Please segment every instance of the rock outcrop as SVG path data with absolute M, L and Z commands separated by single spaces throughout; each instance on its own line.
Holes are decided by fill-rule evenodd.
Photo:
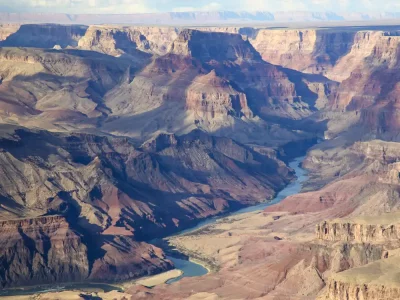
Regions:
M 358 224 L 356 219 L 348 222 L 344 219 L 336 221 L 324 222 L 317 225 L 316 232 L 318 239 L 329 241 L 346 241 L 348 242 L 353 241 L 361 243 L 373 242 L 378 243 L 389 243 L 393 241 L 400 241 L 400 225 L 396 224 L 383 225 L 379 224 L 370 224 L 373 223 L 384 223 L 385 215 L 380 215 L 378 220 L 362 220 L 362 218 Z
M 208 120 L 212 122 L 213 119 L 223 118 L 227 116 L 232 115 L 240 118 L 243 116 L 250 119 L 254 116 L 248 105 L 246 94 L 238 92 L 230 85 L 228 81 L 221 78 L 216 75 L 215 70 L 212 70 L 209 74 L 196 78 L 187 90 L 186 107 L 188 110 L 195 113 L 197 119 Z
M 344 282 L 337 281 L 332 279 L 328 282 L 326 290 L 322 296 L 318 297 L 318 300 L 352 300 L 365 299 L 376 300 L 381 299 L 394 300 L 400 298 L 400 287 L 394 287 L 383 285 L 377 285 L 355 284 Z
M 321 293 L 318 298 L 318 300 L 342 299 L 348 299 L 352 300 L 361 299 L 369 299 L 373 300 L 384 299 L 398 299 L 400 296 L 400 287 L 398 277 L 398 271 L 397 267 L 399 260 L 399 256 L 393 256 L 361 267 L 352 269 L 347 271 L 335 274 L 330 278 L 325 289 Z

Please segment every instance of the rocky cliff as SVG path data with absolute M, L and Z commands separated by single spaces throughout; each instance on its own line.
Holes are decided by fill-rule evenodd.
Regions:
M 0 28 L 1 36 L 2 36 L 0 44 L 3 47 L 24 47 L 47 48 L 52 48 L 56 46 L 59 46 L 63 48 L 70 47 L 76 47 L 79 41 L 85 34 L 88 26 L 74 25 L 39 24 L 30 24 L 28 25 L 4 25 Z
M 195 113 L 196 119 L 209 120 L 211 123 L 214 119 L 223 118 L 230 115 L 240 117 L 252 118 L 253 114 L 248 105 L 246 94 L 238 92 L 230 85 L 229 81 L 223 79 L 217 76 L 215 69 L 208 74 L 197 77 L 189 87 L 186 93 L 186 108 L 190 111 Z M 207 87 L 207 92 L 205 91 L 205 87 Z
M 258 30 L 257 35 L 249 40 L 255 48 L 261 55 L 263 59 L 271 63 L 307 73 L 322 74 L 333 80 L 341 82 L 349 77 L 353 71 L 365 63 L 364 59 L 379 53 L 373 49 L 383 48 L 388 41 L 395 42 L 392 37 L 398 36 L 398 31 L 374 31 L 368 30 L 356 31 L 349 29 L 340 30 L 334 29 L 313 30 L 313 29 L 296 30 L 292 29 L 284 30 L 272 30 L 264 29 Z
M 330 241 L 355 241 L 360 243 L 367 242 L 383 242 L 399 241 L 399 225 L 395 224 L 390 225 L 368 224 L 361 224 L 364 222 L 356 223 L 355 219 L 353 224 L 344 220 L 336 221 L 326 222 L 317 225 L 316 232 L 318 239 Z M 381 223 L 385 217 L 386 216 L 379 216 Z
M 78 47 L 79 49 L 99 51 L 106 54 L 117 56 L 124 54 L 137 54 L 139 50 L 148 53 L 160 55 L 165 54 L 177 35 L 178 30 L 172 27 L 123 27 L 101 26 L 89 26 L 89 27 L 84 36 L 79 40 Z
M 0 259 L 3 271 L 0 274 L 1 282 L 1 286 L 24 285 L 31 285 L 40 284 L 46 282 L 75 282 L 83 280 L 88 277 L 89 271 L 88 249 L 82 240 L 82 236 L 70 227 L 65 218 L 58 216 L 48 216 L 32 219 L 0 221 L 0 234 L 1 238 L 0 251 Z
M 367 299 L 376 300 L 381 299 L 394 300 L 400 298 L 400 287 L 390 287 L 375 285 L 367 285 L 363 284 L 361 285 L 339 282 L 331 279 L 328 283 L 325 294 L 317 298 L 320 300 L 332 300 L 336 299 L 340 300 L 343 299 L 350 300 Z
M 382 299 L 398 299 L 400 296 L 400 288 L 398 280 L 398 272 L 396 266 L 400 258 L 396 257 L 391 257 L 367 265 L 362 267 L 353 269 L 340 273 L 336 274 L 328 281 L 327 286 L 321 293 L 318 298 L 319 300 L 344 299 L 354 300 L 359 299 L 369 299 L 373 300 Z
M 273 64 L 308 73 L 327 74 L 335 66 L 338 59 L 347 54 L 350 50 L 354 43 L 355 36 L 355 32 L 304 29 L 306 30 L 268 30 L 264 29 L 258 31 L 256 37 L 250 41 L 255 48 L 261 55 L 264 60 Z
M 65 217 L 48 215 L 34 218 L 28 218 L 17 220 L 6 220 L 0 222 L 0 235 L 2 239 L 0 246 L 0 262 L 3 270 L 0 274 L 0 283 L 2 287 L 29 286 L 50 283 L 93 281 L 112 282 L 125 280 L 159 272 L 171 268 L 172 264 L 165 257 L 161 250 L 150 245 L 136 242 L 131 237 L 95 237 L 75 224 L 71 225 Z

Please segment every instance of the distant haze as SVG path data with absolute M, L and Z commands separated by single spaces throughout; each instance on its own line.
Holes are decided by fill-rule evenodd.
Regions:
M 207 11 L 242 11 L 246 10 L 251 11 L 315 11 L 356 12 L 389 12 L 400 11 L 400 5 L 398 0 L 288 0 L 180 0 L 16 0 L 12 1 L 8 0 L 0 0 L 0 12 L 28 12 L 33 13 L 44 12 L 78 14 L 89 14 L 110 13 L 114 14 L 153 13 Z
M 183 25 L 192 24 L 199 25 L 222 24 L 244 24 L 269 23 L 273 24 L 278 23 L 311 22 L 352 22 L 356 21 L 367 22 L 380 22 L 400 19 L 400 13 L 348 13 L 292 11 L 278 12 L 256 11 L 252 12 L 240 11 L 242 12 L 226 11 L 205 12 L 181 12 L 159 13 L 135 14 L 76 14 L 54 13 L 0 13 L 0 23 L 52 23 L 75 24 L 119 24 L 172 25 Z

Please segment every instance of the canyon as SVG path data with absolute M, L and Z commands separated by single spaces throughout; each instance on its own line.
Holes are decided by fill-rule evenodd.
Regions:
M 212 272 L 199 278 L 185 278 L 175 283 L 148 288 L 136 284 L 118 295 L 129 299 L 212 299 L 398 299 L 400 285 L 396 266 L 399 259 L 400 157 L 398 134 L 399 124 L 397 109 L 400 27 L 280 28 L 229 26 L 186 26 L 106 25 L 97 24 L 95 15 L 87 22 L 69 15 L 70 22 L 88 25 L 24 24 L 3 24 L 0 28 L 0 263 L 0 288 L 72 282 L 109 282 L 126 281 L 170 270 L 175 267 L 162 249 L 151 244 L 152 239 L 165 237 L 191 227 L 208 218 L 222 216 L 220 220 L 196 231 L 167 239 L 169 245 L 210 264 Z M 260 211 L 223 217 L 227 213 L 270 201 L 297 177 L 289 162 L 304 155 L 302 166 L 309 174 L 300 191 Z M 221 18 L 195 15 L 191 18 Z

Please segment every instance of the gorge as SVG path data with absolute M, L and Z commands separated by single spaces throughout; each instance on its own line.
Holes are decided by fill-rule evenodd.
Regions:
M 398 211 L 400 207 L 400 153 L 398 145 L 398 76 L 400 40 L 400 26 L 297 28 L 269 28 L 265 26 L 162 26 L 21 24 L 2 24 L 0 32 L 0 289 L 43 285 L 66 286 L 72 282 L 87 284 L 125 282 L 171 270 L 175 267 L 164 251 L 148 241 L 166 236 L 171 246 L 216 266 L 216 272 L 150 288 L 135 283 L 123 291 L 114 290 L 113 299 L 191 299 L 396 299 L 400 289 L 395 265 L 399 254 Z M 59 297 L 50 292 L 41 294 L 39 299 Z M 307 176 L 298 168 L 300 156 Z M 380 269 L 378 279 L 370 275 Z

